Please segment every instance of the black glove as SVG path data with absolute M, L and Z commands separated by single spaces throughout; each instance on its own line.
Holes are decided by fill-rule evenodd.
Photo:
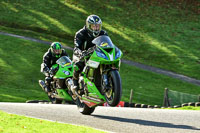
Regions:
M 50 69 L 46 66 L 44 69 L 45 70 L 43 71 L 48 73 Z
M 51 68 L 49 72 L 51 76 L 52 75 L 55 75 L 58 69 L 58 67 L 54 68 Z
M 83 52 L 82 50 L 81 56 L 83 56 L 83 57 L 87 55 L 87 51 L 85 49 Z
M 87 50 L 87 54 L 88 52 L 89 54 L 94 52 L 94 51 L 96 47 L 97 46 L 94 46 L 90 48 Z
M 87 51 L 85 50 L 81 52 L 79 58 L 82 59 L 87 55 Z
M 46 65 L 43 70 L 43 72 L 45 76 L 49 76 L 49 72 L 50 70 Z

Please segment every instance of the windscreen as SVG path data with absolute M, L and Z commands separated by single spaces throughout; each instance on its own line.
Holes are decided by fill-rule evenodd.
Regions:
M 72 63 L 70 59 L 66 56 L 63 56 L 57 60 L 56 63 L 64 67 L 65 66 L 70 66 Z
M 100 36 L 96 38 L 92 41 L 92 43 L 97 45 L 103 48 L 103 49 L 106 48 L 114 48 L 115 47 L 111 40 L 109 36 L 103 35 L 101 36 Z

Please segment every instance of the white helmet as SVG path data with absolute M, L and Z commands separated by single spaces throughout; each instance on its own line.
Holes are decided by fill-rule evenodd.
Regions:
M 102 26 L 102 22 L 99 16 L 95 15 L 91 15 L 87 17 L 86 22 L 86 28 L 92 36 L 96 37 L 97 36 L 98 36 L 101 30 Z

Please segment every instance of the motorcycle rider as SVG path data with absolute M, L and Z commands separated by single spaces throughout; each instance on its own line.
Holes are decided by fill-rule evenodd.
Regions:
M 95 15 L 91 15 L 87 17 L 86 21 L 86 25 L 75 34 L 74 43 L 75 45 L 73 55 L 73 60 L 75 63 L 74 68 L 73 79 L 74 87 L 72 88 L 72 92 L 77 91 L 78 91 L 79 87 L 79 83 L 78 82 L 79 76 L 83 69 L 85 65 L 85 62 L 80 60 L 79 60 L 82 55 L 83 57 L 86 53 L 86 49 L 87 50 L 95 45 L 92 42 L 93 39 L 99 36 L 103 35 L 107 35 L 107 32 L 104 30 L 102 30 L 102 22 L 99 16 Z
M 62 47 L 61 43 L 57 42 L 53 42 L 47 52 L 44 54 L 43 59 L 43 63 L 41 65 L 41 72 L 46 76 L 45 81 L 46 87 L 44 88 L 45 90 L 45 92 L 49 93 L 51 91 L 50 87 L 50 83 L 52 80 L 52 76 L 49 75 L 54 75 L 57 70 L 55 69 L 49 69 L 53 66 L 52 65 L 56 64 L 56 62 L 60 57 L 64 56 L 68 56 L 68 55 L 64 49 L 62 49 Z

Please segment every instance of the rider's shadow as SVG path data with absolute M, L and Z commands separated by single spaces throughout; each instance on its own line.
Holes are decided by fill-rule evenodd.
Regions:
M 158 122 L 150 121 L 146 120 L 134 119 L 124 118 L 118 117 L 108 116 L 96 115 L 92 115 L 92 116 L 104 119 L 112 120 L 122 122 L 133 123 L 141 125 L 150 126 L 160 127 L 173 128 L 185 129 L 196 130 L 200 130 L 199 128 L 194 127 L 186 125 L 175 125 L 170 123 Z

